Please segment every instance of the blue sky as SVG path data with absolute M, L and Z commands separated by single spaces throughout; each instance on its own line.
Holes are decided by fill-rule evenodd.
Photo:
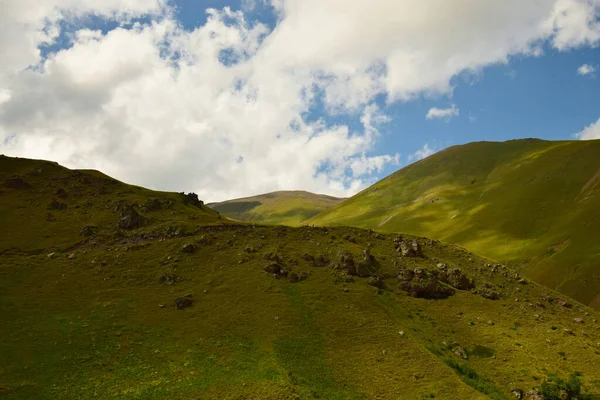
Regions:
M 365 0 L 245 0 L 241 1 L 193 0 L 87 0 L 75 8 L 68 0 L 10 0 L 8 11 L 0 17 L 0 35 L 11 40 L 0 41 L 0 147 L 0 152 L 10 155 L 51 159 L 74 168 L 97 168 L 126 181 L 164 190 L 193 190 L 209 201 L 286 189 L 301 189 L 343 196 L 350 195 L 407 164 L 449 146 L 483 140 L 496 141 L 532 137 L 551 140 L 591 139 L 600 137 L 600 0 L 542 0 L 535 5 L 514 0 L 492 4 L 477 4 L 460 0 L 441 2 Z M 34 15 L 28 11 L 33 7 L 40 11 Z

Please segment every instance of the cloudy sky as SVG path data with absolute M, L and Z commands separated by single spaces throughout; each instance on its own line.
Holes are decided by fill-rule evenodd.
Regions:
M 346 197 L 407 164 L 448 146 L 474 141 L 536 137 L 546 139 L 600 139 L 600 0 L 233 0 L 0 0 L 0 153 L 13 156 L 50 159 L 72 168 L 94 168 L 127 182 L 158 189 L 196 192 L 208 202 L 284 189 L 301 189 Z

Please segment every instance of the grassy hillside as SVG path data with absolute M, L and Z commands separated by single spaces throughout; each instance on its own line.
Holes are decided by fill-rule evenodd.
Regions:
M 0 225 L 5 232 L 0 237 L 0 250 L 4 252 L 25 252 L 30 255 L 43 250 L 62 250 L 79 243 L 88 241 L 91 234 L 113 235 L 123 212 L 126 205 L 135 204 L 136 212 L 143 214 L 142 224 L 150 229 L 148 235 L 156 234 L 167 229 L 184 231 L 192 231 L 196 225 L 220 224 L 222 220 L 218 213 L 183 194 L 151 191 L 140 187 L 124 184 L 97 171 L 87 170 L 70 170 L 52 162 L 8 157 L 0 155 Z
M 251 197 L 229 200 L 224 202 L 207 204 L 208 206 L 225 216 L 240 221 L 277 225 L 298 226 L 311 217 L 336 205 L 343 199 L 301 191 L 279 191 Z
M 179 194 L 152 192 L 117 182 L 98 193 L 99 182 L 108 186 L 110 178 L 91 172 L 74 173 L 50 163 L 3 158 L 2 174 L 20 174 L 28 188 L 3 187 L 1 195 L 3 233 L 0 250 L 0 395 L 4 399 L 319 399 L 508 399 L 536 387 L 548 394 L 568 385 L 556 379 L 574 380 L 569 388 L 592 394 L 600 394 L 600 313 L 520 277 L 513 271 L 458 247 L 423 238 L 380 234 L 355 228 L 296 228 L 232 224 L 199 205 L 191 205 Z M 125 211 L 132 202 L 146 222 L 138 227 L 122 225 L 128 214 L 114 208 L 117 200 Z M 60 187 L 70 192 L 65 209 L 49 211 L 45 208 Z M 159 210 L 150 206 L 156 198 L 167 199 Z M 92 231 L 80 227 L 91 222 L 97 227 Z
M 421 235 L 459 244 L 477 253 L 508 263 L 532 279 L 598 308 L 600 303 L 600 141 L 569 141 L 551 142 L 529 139 L 498 143 L 482 142 L 453 147 L 404 168 L 330 210 L 313 218 L 308 222 L 324 225 L 347 225 L 374 229 L 386 232 L 403 232 Z

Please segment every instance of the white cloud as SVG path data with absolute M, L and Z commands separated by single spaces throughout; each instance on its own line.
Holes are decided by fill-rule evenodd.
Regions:
M 577 69 L 577 73 L 580 75 L 585 76 L 585 75 L 594 74 L 594 73 L 596 69 L 594 66 L 587 64 L 583 64 Z
M 429 147 L 429 144 L 426 143 L 423 147 L 408 156 L 408 161 L 411 162 L 418 161 L 428 157 L 432 155 L 438 151 Z
M 434 107 L 429 109 L 426 116 L 426 119 L 444 119 L 448 120 L 455 116 L 459 116 L 459 110 L 454 104 L 449 108 L 442 109 Z
M 582 140 L 587 140 L 600 139 L 600 117 L 597 121 L 591 124 L 585 128 L 581 131 L 573 135 L 576 138 Z
M 165 0 L 0 0 L 0 152 L 13 155 L 52 159 L 72 167 L 98 168 L 122 180 L 161 189 L 196 191 L 206 200 L 216 200 L 281 189 L 304 189 L 347 197 L 370 182 L 370 174 L 382 172 L 384 165 L 398 163 L 400 149 L 373 155 L 380 127 L 388 119 L 375 105 L 375 97 L 383 94 L 389 103 L 422 95 L 452 94 L 451 78 L 464 71 L 477 74 L 487 65 L 506 62 L 512 54 L 539 55 L 543 40 L 561 50 L 597 43 L 599 0 L 555 0 L 486 2 L 433 0 L 426 4 L 419 0 L 270 0 L 280 19 L 275 29 L 246 21 L 243 11 L 210 10 L 206 24 L 192 31 L 182 30 Z M 360 118 L 362 126 L 355 128 L 305 117 L 318 101 L 323 100 L 327 113 Z M 76 27 L 69 46 L 42 59 L 38 47 L 56 41 L 64 22 Z M 120 27 L 105 34 L 84 28 L 89 15 L 120 21 Z M 427 145 L 411 161 L 432 151 Z M 145 23 L 130 24 L 131 19 L 143 16 Z M 255 1 L 244 2 L 248 10 Z

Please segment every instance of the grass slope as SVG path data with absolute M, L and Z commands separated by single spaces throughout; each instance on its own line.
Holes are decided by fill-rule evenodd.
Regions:
M 346 225 L 374 229 L 386 232 L 403 232 L 421 235 L 460 244 L 477 253 L 508 263 L 534 280 L 573 297 L 596 308 L 600 307 L 600 179 L 600 141 L 566 141 L 552 142 L 530 139 L 498 143 L 482 142 L 453 147 L 404 168 L 335 207 L 313 218 L 307 222 L 323 225 Z
M 308 219 L 336 205 L 343 199 L 301 191 L 279 191 L 251 197 L 243 198 L 208 204 L 208 206 L 225 216 L 240 221 L 276 225 L 298 226 Z
M 94 172 L 73 172 L 47 162 L 2 158 L 3 174 L 21 174 L 29 188 L 2 188 L 2 238 L 0 250 L 0 394 L 3 399 L 244 399 L 249 398 L 272 399 L 511 399 L 511 390 L 540 387 L 555 374 L 564 380 L 578 370 L 585 392 L 600 394 L 600 337 L 599 312 L 583 306 L 562 307 L 548 297 L 557 295 L 540 285 L 520 281 L 511 270 L 489 265 L 490 261 L 458 247 L 416 237 L 423 249 L 424 257 L 402 257 L 395 249 L 395 237 L 353 228 L 298 228 L 238 225 L 220 219 L 210 210 L 185 203 L 181 194 L 153 192 L 123 184 Z M 398 288 L 398 274 L 406 269 L 434 271 L 441 261 L 475 279 L 477 292 L 491 284 L 502 294 L 499 300 L 488 300 L 473 290 L 460 290 L 445 300 L 416 299 Z M 153 211 L 140 211 L 149 223 L 136 229 L 118 229 L 113 202 L 121 200 L 146 204 L 148 197 L 173 199 L 169 206 Z M 386 284 L 380 291 L 369 285 L 367 278 L 350 277 L 334 265 L 345 251 L 360 259 L 367 248 L 375 258 L 373 267 Z M 280 260 L 281 264 L 297 273 L 307 272 L 308 279 L 294 283 L 263 271 L 267 258 Z M 54 212 L 53 220 L 47 222 L 45 206 L 60 187 L 77 194 L 66 198 L 67 208 Z M 183 310 L 176 309 L 174 298 L 192 294 L 195 304 Z M 79 233 L 82 224 L 96 223 L 96 231 L 83 239 Z M 331 267 L 314 265 L 306 255 L 329 258 Z M 460 357 L 459 345 L 469 357 Z M 98 190 L 101 183 L 110 188 Z

